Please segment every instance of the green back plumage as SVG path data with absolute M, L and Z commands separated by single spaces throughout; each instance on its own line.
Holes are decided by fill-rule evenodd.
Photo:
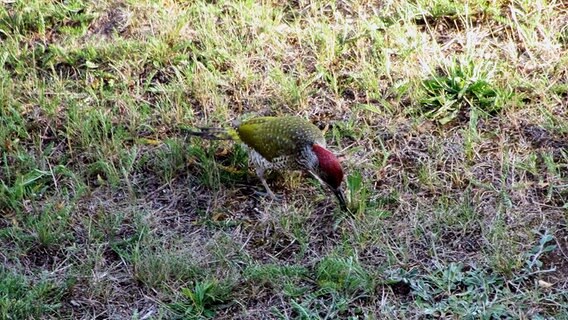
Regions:
M 248 146 L 256 151 L 269 161 L 282 156 L 296 155 L 303 147 L 317 143 L 325 147 L 325 141 L 322 133 L 317 127 L 307 120 L 299 117 L 287 116 L 283 117 L 261 117 L 255 118 L 245 121 L 235 128 L 235 132 L 240 140 Z

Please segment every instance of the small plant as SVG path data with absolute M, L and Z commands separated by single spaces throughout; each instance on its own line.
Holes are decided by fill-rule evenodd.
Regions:
M 540 237 L 539 242 L 526 253 L 526 267 L 519 271 L 521 275 L 511 280 L 493 271 L 473 266 L 465 266 L 461 263 L 453 263 L 445 264 L 436 262 L 434 267 L 427 273 L 422 273 L 415 269 L 406 271 L 400 269 L 393 272 L 390 278 L 384 283 L 394 286 L 406 286 L 410 288 L 410 292 L 416 297 L 416 302 L 425 314 L 436 317 L 480 318 L 489 319 L 514 316 L 510 312 L 510 307 L 506 297 L 511 294 L 510 286 L 519 288 L 526 285 L 526 280 L 531 278 L 537 272 L 541 272 L 543 254 L 555 250 L 557 246 L 549 244 L 554 238 L 547 230 L 542 233 L 537 233 Z
M 214 147 L 210 147 L 208 151 L 196 145 L 192 145 L 189 149 L 190 156 L 195 157 L 197 160 L 196 164 L 200 167 L 201 175 L 200 179 L 202 184 L 214 190 L 218 190 L 221 186 L 220 181 L 220 175 L 219 170 L 214 159 L 211 153 L 214 149 Z
M 412 294 L 416 296 L 416 303 L 425 315 L 437 317 L 454 317 L 470 319 L 477 318 L 490 319 L 510 316 L 506 302 L 498 299 L 508 293 L 504 279 L 500 276 L 481 269 L 467 268 L 461 263 L 451 263 L 447 265 L 439 264 L 427 274 L 418 274 L 416 270 L 408 272 L 398 271 L 393 280 L 397 283 L 404 283 L 410 286 Z
M 165 182 L 170 183 L 181 171 L 185 169 L 185 165 L 183 149 L 180 142 L 172 139 L 169 139 L 164 142 L 163 146 L 157 149 L 154 157 L 150 160 L 156 168 Z
M 255 284 L 277 288 L 277 290 L 282 290 L 285 295 L 290 297 L 301 296 L 307 289 L 300 285 L 301 280 L 309 275 L 308 269 L 302 266 L 290 265 L 262 264 L 249 267 L 245 271 L 245 275 L 248 281 L 254 282 Z
M 360 171 L 355 171 L 347 177 L 348 201 L 349 209 L 355 214 L 363 214 L 366 209 L 368 198 L 368 191 L 366 187 L 363 182 L 363 177 Z
M 542 233 L 536 232 L 540 237 L 538 244 L 532 247 L 532 248 L 526 255 L 526 266 L 528 271 L 532 271 L 539 270 L 543 266 L 543 262 L 541 260 L 544 254 L 555 250 L 557 246 L 549 243 L 554 240 L 554 237 L 546 230 Z
M 22 275 L 16 274 L 4 269 L 4 267 L 0 267 L 0 319 L 36 319 L 42 317 L 49 317 L 48 314 L 55 314 L 61 305 L 58 301 L 64 293 L 65 288 L 47 280 L 42 280 L 32 284 L 30 280 Z
M 337 291 L 350 292 L 354 292 L 358 290 L 365 291 L 363 292 L 369 291 L 372 283 L 368 273 L 354 257 L 337 257 L 331 256 L 323 259 L 319 264 L 317 270 L 317 278 L 319 283 L 322 288 L 329 288 Z
M 68 231 L 69 217 L 70 207 L 59 207 L 61 204 L 48 204 L 42 213 L 37 216 L 31 217 L 28 222 L 30 226 L 30 231 L 36 243 L 46 248 L 61 246 L 67 240 L 72 239 L 72 235 Z
M 161 289 L 165 283 L 182 283 L 196 278 L 202 273 L 201 269 L 188 261 L 192 257 L 181 251 L 173 253 L 167 252 L 158 246 L 155 250 L 141 249 L 139 244 L 132 251 L 130 255 L 134 268 L 136 279 L 149 288 L 157 289 Z
M 456 61 L 449 68 L 430 78 L 423 81 L 422 85 L 426 91 L 426 95 L 420 102 L 426 117 L 437 121 L 441 124 L 445 124 L 455 119 L 468 108 L 477 108 L 488 113 L 493 113 L 499 111 L 503 105 L 502 101 L 504 95 L 491 81 L 492 70 L 485 65 L 479 64 L 476 65 L 472 60 L 466 63 Z
M 206 280 L 201 282 L 196 283 L 193 289 L 187 288 L 182 288 L 181 291 L 183 301 L 174 303 L 170 305 L 170 309 L 181 319 L 190 319 L 213 318 L 215 314 L 215 307 L 223 302 L 228 300 L 231 287 L 220 283 L 216 280 Z

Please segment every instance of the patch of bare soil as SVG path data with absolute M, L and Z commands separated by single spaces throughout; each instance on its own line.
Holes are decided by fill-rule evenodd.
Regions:
M 568 134 L 553 133 L 546 129 L 540 126 L 535 124 L 526 123 L 522 125 L 522 134 L 531 144 L 535 148 L 550 148 L 555 150 L 562 149 L 568 149 Z
M 457 232 L 450 229 L 445 230 L 441 232 L 440 238 L 444 244 L 445 244 L 455 252 L 459 254 L 459 252 L 464 252 L 466 255 L 478 253 L 482 248 L 483 244 L 483 240 L 481 234 L 481 229 L 479 228 L 476 230 L 471 230 L 464 233 L 460 231 Z
M 564 221 L 564 224 L 559 224 L 560 229 L 554 234 L 557 248 L 543 257 L 542 261 L 544 270 L 554 269 L 554 271 L 548 274 L 545 279 L 549 282 L 553 284 L 556 289 L 561 290 L 568 290 L 568 221 Z
M 284 232 L 275 225 L 261 225 L 257 224 L 250 227 L 249 234 L 250 240 L 247 244 L 246 248 L 256 260 L 267 262 L 271 262 L 271 259 L 276 259 L 285 261 L 290 260 L 294 260 L 294 256 L 299 252 L 300 246 L 291 235 L 286 232 Z
M 121 34 L 125 33 L 128 27 L 129 23 L 129 13 L 126 7 L 127 6 L 119 1 L 102 13 L 91 25 L 89 29 L 91 35 L 95 35 L 109 37 L 113 35 L 114 33 Z

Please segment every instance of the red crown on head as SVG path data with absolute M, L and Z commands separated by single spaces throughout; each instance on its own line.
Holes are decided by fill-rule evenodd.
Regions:
M 335 189 L 339 188 L 343 180 L 343 171 L 340 163 L 338 159 L 332 152 L 321 146 L 315 143 L 312 148 L 318 159 L 319 163 L 319 168 L 320 178 L 325 182 L 331 187 Z

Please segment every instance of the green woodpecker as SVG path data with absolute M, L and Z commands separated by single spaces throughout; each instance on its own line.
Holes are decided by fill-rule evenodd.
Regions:
M 270 189 L 264 177 L 265 171 L 270 169 L 279 170 L 303 170 L 309 173 L 324 185 L 328 186 L 336 196 L 342 209 L 346 209 L 346 202 L 340 186 L 343 179 L 343 170 L 337 157 L 326 148 L 326 144 L 323 134 L 314 124 L 300 117 L 288 116 L 280 117 L 257 117 L 243 122 L 230 129 L 208 128 L 202 128 L 200 132 L 190 131 L 190 134 L 208 139 L 221 140 L 233 140 L 241 142 L 246 146 L 249 154 L 249 160 L 253 165 L 258 176 L 270 197 L 276 199 L 275 195 Z

